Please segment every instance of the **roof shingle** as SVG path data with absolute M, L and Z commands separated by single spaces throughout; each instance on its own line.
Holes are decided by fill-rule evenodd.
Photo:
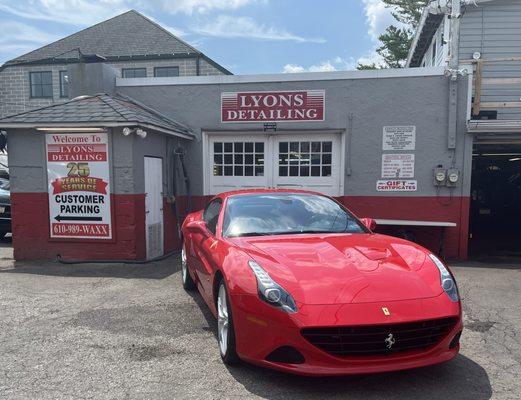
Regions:
M 169 55 L 180 53 L 185 54 L 189 53 L 196 54 L 201 54 L 200 52 L 151 20 L 134 10 L 132 10 L 82 30 L 78 32 L 4 63 L 8 65 L 51 59 L 78 59 L 80 54 L 87 55 L 97 54 L 107 58 L 115 58 L 124 56 Z
M 113 123 L 122 123 L 130 126 L 139 125 L 145 125 L 175 134 L 180 134 L 184 136 L 193 137 L 193 133 L 190 129 L 179 123 L 166 117 L 155 111 L 134 101 L 129 98 L 104 94 L 100 94 L 92 96 L 82 96 L 67 102 L 53 105 L 10 116 L 0 119 L 0 127 L 14 127 L 18 125 L 32 124 L 42 126 L 46 124 L 58 125 L 79 124 L 83 123 L 96 124 L 102 126 Z

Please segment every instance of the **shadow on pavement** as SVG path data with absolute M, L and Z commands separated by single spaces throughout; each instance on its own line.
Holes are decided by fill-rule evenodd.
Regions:
M 193 291 L 187 292 L 192 299 L 196 303 L 205 319 L 209 327 L 203 329 L 210 331 L 214 336 L 216 340 L 218 336 L 217 331 L 217 322 L 215 317 L 210 310 L 204 300 L 196 288 Z
M 129 279 L 163 279 L 180 270 L 180 266 L 177 255 L 174 255 L 165 260 L 148 264 L 77 264 L 71 265 L 45 262 L 41 263 L 33 262 L 15 262 L 14 267 L 5 269 L 0 269 L 0 273 L 8 273 L 29 274 L 53 276 L 76 277 L 107 277 Z
M 464 262 L 456 262 L 450 263 L 450 265 L 464 267 L 482 268 L 503 269 L 521 269 L 521 257 L 507 257 L 491 256 L 487 257 L 484 256 L 480 257 L 476 257 Z
M 366 400 L 377 399 L 403 399 L 419 400 L 432 399 L 489 400 L 492 395 L 492 390 L 487 373 L 481 366 L 469 358 L 461 354 L 453 360 L 447 363 L 413 370 L 357 376 L 314 378 L 292 375 L 258 367 L 243 362 L 233 367 L 227 367 L 231 375 L 251 393 L 267 399 L 311 399 L 322 398 L 362 399 Z M 200 309 L 208 324 L 208 328 L 214 335 L 217 341 L 217 322 L 199 293 L 196 290 L 188 293 Z
M 308 399 L 323 398 L 362 399 L 366 400 L 377 399 L 423 400 L 430 399 L 489 400 L 492 395 L 492 390 L 487 373 L 481 366 L 463 355 L 459 355 L 456 359 L 444 364 L 407 371 L 369 375 L 323 378 L 314 378 L 295 376 L 264 369 L 243 363 L 233 368 L 228 368 L 231 375 L 251 393 L 267 399 Z

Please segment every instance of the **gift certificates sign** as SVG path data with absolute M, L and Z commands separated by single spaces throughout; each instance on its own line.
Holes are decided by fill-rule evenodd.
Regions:
M 77 133 L 71 134 L 51 133 L 46 135 L 47 172 L 48 178 L 50 229 L 50 237 L 55 238 L 65 238 L 112 239 L 110 191 L 110 175 L 108 151 L 108 133 Z

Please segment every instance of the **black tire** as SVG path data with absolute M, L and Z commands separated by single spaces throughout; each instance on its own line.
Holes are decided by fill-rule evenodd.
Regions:
M 216 302 L 218 318 L 218 341 L 220 354 L 223 361 L 226 365 L 233 365 L 241 361 L 237 354 L 236 349 L 235 331 L 234 328 L 232 312 L 229 300 L 228 291 L 225 283 L 222 278 L 218 285 L 217 298 Z M 224 290 L 224 296 L 226 300 L 226 306 L 228 319 L 228 323 L 226 331 L 226 344 L 224 352 L 221 338 L 222 332 L 220 328 L 220 312 L 219 307 L 221 290 Z
M 183 241 L 181 255 L 182 273 L 181 278 L 182 276 L 182 280 L 183 288 L 187 291 L 191 291 L 195 290 L 196 286 L 188 270 L 188 266 L 186 256 L 185 245 Z

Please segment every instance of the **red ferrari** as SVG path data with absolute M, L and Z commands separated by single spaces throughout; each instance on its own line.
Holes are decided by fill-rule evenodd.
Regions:
M 397 238 L 374 233 L 374 221 L 368 218 L 360 220 L 335 200 L 317 193 L 291 190 L 248 190 L 224 193 L 213 198 L 204 210 L 190 214 L 183 223 L 182 276 L 184 289 L 191 290 L 197 287 L 218 322 L 218 342 L 223 361 L 228 364 L 241 360 L 283 371 L 307 375 L 338 375 L 381 372 L 414 368 L 448 361 L 457 355 L 462 328 L 461 305 L 454 276 L 438 257 L 419 245 Z

